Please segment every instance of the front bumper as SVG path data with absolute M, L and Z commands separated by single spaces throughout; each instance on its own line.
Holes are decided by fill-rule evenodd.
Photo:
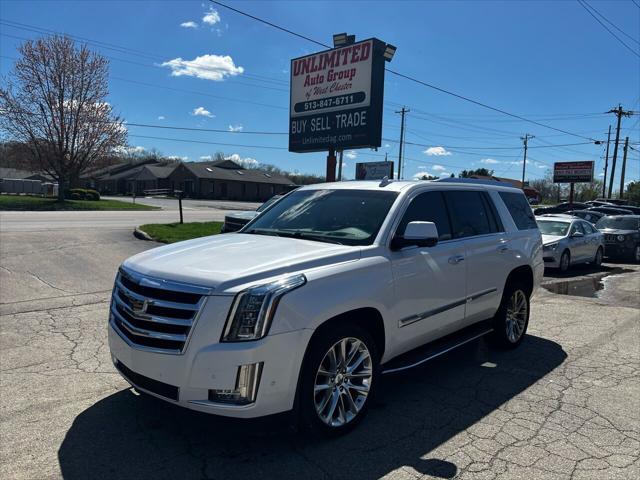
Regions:
M 632 244 L 625 242 L 616 242 L 614 243 L 606 243 L 605 246 L 604 255 L 611 258 L 616 257 L 632 257 L 635 253 L 636 244 Z
M 545 268 L 560 268 L 560 262 L 561 254 L 560 249 L 556 249 L 555 251 L 551 250 L 543 250 L 543 259 Z
M 271 335 L 257 341 L 232 343 L 206 343 L 206 337 L 216 342 L 223 325 L 206 317 L 199 319 L 192 336 L 183 354 L 177 355 L 152 352 L 130 346 L 110 324 L 108 330 L 109 345 L 114 364 L 123 377 L 137 389 L 161 399 L 193 410 L 230 417 L 251 418 L 264 416 L 287 411 L 293 408 L 299 372 L 305 350 L 313 331 L 306 329 Z M 256 402 L 246 405 L 235 405 L 209 401 L 209 390 L 234 390 L 238 366 L 263 362 Z

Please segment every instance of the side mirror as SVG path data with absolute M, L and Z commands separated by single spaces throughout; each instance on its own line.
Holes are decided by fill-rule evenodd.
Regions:
M 575 231 L 571 236 L 573 238 L 577 238 L 582 237 L 585 235 L 581 232 L 579 231 Z
M 391 242 L 391 250 L 398 250 L 407 246 L 432 247 L 436 245 L 438 241 L 438 233 L 436 225 L 432 222 L 416 221 L 407 224 L 403 235 L 396 235 Z

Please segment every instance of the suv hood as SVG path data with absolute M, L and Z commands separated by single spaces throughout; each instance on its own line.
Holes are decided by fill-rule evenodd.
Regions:
M 543 245 L 545 245 L 557 242 L 567 237 L 563 236 L 559 236 L 553 235 L 542 234 L 542 241 Z
M 360 248 L 292 238 L 247 234 L 229 233 L 180 242 L 146 251 L 127 259 L 123 265 L 141 274 L 155 277 L 205 286 L 214 289 L 214 293 L 221 293 L 237 286 L 288 273 L 298 272 L 302 270 L 360 259 Z

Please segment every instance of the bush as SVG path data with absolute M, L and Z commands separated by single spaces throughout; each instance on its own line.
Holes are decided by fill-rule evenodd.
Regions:
M 75 188 L 65 191 L 65 198 L 69 198 L 73 200 L 87 200 L 96 201 L 100 200 L 100 194 L 96 190 L 90 189 Z

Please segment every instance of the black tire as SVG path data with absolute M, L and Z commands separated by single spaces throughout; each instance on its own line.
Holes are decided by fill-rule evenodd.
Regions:
M 593 261 L 592 260 L 591 264 L 597 267 L 600 267 L 602 263 L 604 253 L 602 247 L 599 247 L 597 251 Z
M 636 245 L 636 246 L 632 255 L 631 254 L 631 258 L 632 262 L 636 263 L 640 263 L 640 245 Z
M 530 293 L 526 285 L 520 282 L 514 282 L 505 286 L 500 306 L 493 319 L 493 326 L 494 330 L 491 335 L 494 345 L 503 349 L 513 349 L 520 345 L 524 338 L 528 327 L 530 311 Z M 522 319 L 524 323 L 518 327 L 519 333 L 515 339 L 509 334 L 509 328 L 508 324 L 512 309 L 512 305 L 514 295 L 521 295 L 524 300 L 526 309 Z
M 569 270 L 571 263 L 571 256 L 570 251 L 566 250 L 562 253 L 559 266 L 559 271 L 563 273 L 567 272 Z
M 346 323 L 346 324 L 322 330 L 313 338 L 306 354 L 302 369 L 297 401 L 300 421 L 302 428 L 314 434 L 322 436 L 337 436 L 347 433 L 357 425 L 366 415 L 379 381 L 380 371 L 378 348 L 373 338 L 369 332 L 354 324 Z M 330 349 L 344 339 L 356 339 L 364 344 L 370 356 L 371 378 L 368 383 L 369 390 L 359 411 L 349 420 L 344 424 L 332 426 L 323 421 L 316 408 L 317 402 L 322 404 L 321 392 L 315 393 L 316 380 L 323 378 L 319 370 L 326 358 Z M 346 402 L 344 395 L 352 395 L 350 390 L 345 387 L 346 392 L 339 393 L 339 402 Z M 341 403 L 343 409 L 346 409 L 345 403 Z M 349 380 L 344 380 L 346 385 Z

